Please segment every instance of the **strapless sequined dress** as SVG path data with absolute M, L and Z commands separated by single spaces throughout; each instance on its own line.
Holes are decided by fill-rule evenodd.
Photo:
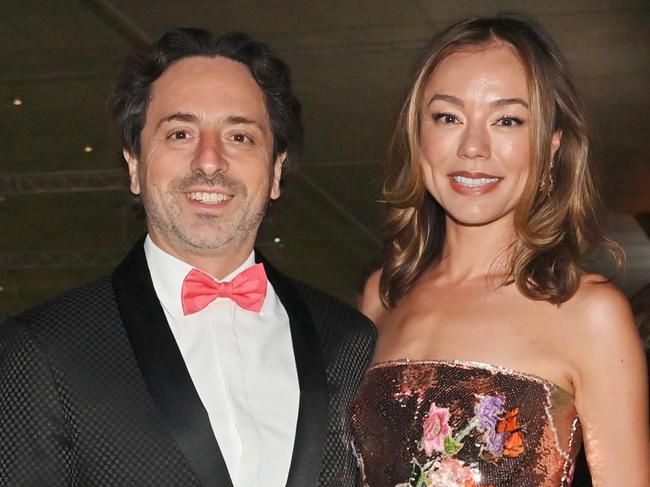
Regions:
M 368 369 L 355 398 L 352 417 L 353 445 L 361 471 L 362 485 L 369 487 L 474 487 L 481 486 L 504 487 L 562 487 L 570 485 L 574 462 L 581 444 L 581 431 L 573 400 L 570 394 L 546 380 L 508 369 L 472 362 L 448 361 L 403 361 L 378 363 Z

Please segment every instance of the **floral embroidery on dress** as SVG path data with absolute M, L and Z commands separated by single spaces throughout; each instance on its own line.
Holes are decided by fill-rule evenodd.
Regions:
M 406 483 L 399 484 L 395 487 L 478 487 L 481 480 L 477 465 L 469 464 L 455 457 L 464 447 L 464 441 L 469 436 L 480 448 L 479 456 L 484 460 L 494 462 L 504 457 L 517 458 L 524 450 L 524 436 L 518 422 L 519 407 L 504 410 L 505 400 L 503 396 L 479 396 L 474 408 L 474 415 L 464 427 L 455 432 L 450 424 L 450 410 L 432 403 L 424 418 L 422 438 L 418 444 L 418 448 L 427 457 L 421 462 L 413 458 L 411 475 Z

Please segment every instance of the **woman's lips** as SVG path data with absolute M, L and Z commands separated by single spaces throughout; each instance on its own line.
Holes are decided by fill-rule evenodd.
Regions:
M 481 173 L 472 173 L 464 171 L 449 174 L 450 185 L 455 192 L 466 195 L 480 195 L 485 194 L 495 189 L 502 178 L 492 175 Z

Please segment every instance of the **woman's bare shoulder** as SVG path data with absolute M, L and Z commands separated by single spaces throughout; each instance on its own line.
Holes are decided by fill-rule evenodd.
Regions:
M 613 485 L 604 479 L 616 479 L 621 465 L 628 463 L 635 466 L 639 479 L 647 475 L 648 469 L 647 445 L 649 440 L 647 426 L 647 378 L 645 354 L 633 318 L 629 304 L 624 294 L 600 275 L 588 275 L 583 278 L 576 295 L 560 307 L 565 306 L 578 340 L 572 342 L 577 372 L 574 383 L 576 392 L 575 403 L 585 436 L 587 453 L 595 483 Z M 616 422 L 612 422 L 612 411 L 620 412 Z M 625 485 L 647 485 L 629 482 Z
M 602 276 L 594 274 L 584 275 L 577 293 L 566 303 L 561 306 L 566 308 L 565 316 L 572 328 L 576 333 L 575 338 L 580 346 L 576 348 L 586 361 L 592 363 L 600 361 L 605 364 L 616 357 L 623 357 L 627 355 L 638 355 L 641 348 L 640 340 L 629 303 L 624 293 Z
M 603 276 L 597 274 L 586 274 L 582 279 L 577 292 L 566 304 L 567 309 L 576 323 L 580 323 L 585 328 L 584 332 L 595 331 L 601 333 L 610 328 L 615 329 L 624 324 L 634 327 L 633 319 L 629 303 L 624 293 L 611 283 Z M 598 330 L 593 330 L 594 326 Z

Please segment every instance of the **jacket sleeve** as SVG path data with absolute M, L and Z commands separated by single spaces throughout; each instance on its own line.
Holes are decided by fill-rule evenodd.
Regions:
M 72 450 L 54 375 L 46 355 L 33 338 L 24 324 L 15 321 L 3 324 L 0 330 L 0 487 L 54 487 L 71 485 Z

